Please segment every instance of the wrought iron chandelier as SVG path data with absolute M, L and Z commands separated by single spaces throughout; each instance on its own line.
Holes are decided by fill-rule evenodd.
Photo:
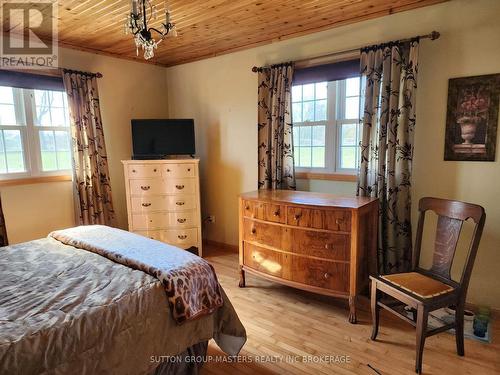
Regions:
M 153 5 L 150 0 L 132 0 L 131 5 L 131 11 L 127 18 L 125 25 L 125 32 L 126 34 L 130 33 L 134 35 L 137 57 L 139 54 L 139 46 L 144 52 L 144 58 L 147 60 L 151 59 L 154 55 L 154 51 L 167 35 L 177 37 L 177 32 L 175 26 L 171 21 L 171 15 L 166 3 L 165 6 L 165 22 L 161 24 L 160 29 L 148 26 L 149 21 L 157 19 L 157 9 L 156 5 Z M 155 40 L 153 33 L 158 34 L 159 39 Z

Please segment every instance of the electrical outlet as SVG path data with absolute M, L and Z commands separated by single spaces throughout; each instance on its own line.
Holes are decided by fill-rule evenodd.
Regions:
M 207 217 L 207 221 L 208 223 L 212 223 L 212 224 L 216 222 L 216 220 L 215 215 L 211 215 Z

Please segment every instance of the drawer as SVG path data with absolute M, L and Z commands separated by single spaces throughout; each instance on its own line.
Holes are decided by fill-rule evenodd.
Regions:
M 192 246 L 198 246 L 198 237 L 196 228 L 191 228 L 187 229 L 171 230 L 166 230 L 162 231 L 163 241 L 170 244 L 183 248 L 188 248 Z
M 159 165 L 137 164 L 132 165 L 128 165 L 128 173 L 130 179 L 140 178 L 144 178 L 161 177 L 161 168 Z
M 284 278 L 288 273 L 283 271 L 288 255 L 286 254 L 259 247 L 245 242 L 243 246 L 243 264 L 256 270 L 277 277 Z
M 347 210 L 323 210 L 289 206 L 287 209 L 287 224 L 303 227 L 322 229 L 337 231 L 350 232 L 351 224 L 351 213 Z
M 345 261 L 350 261 L 350 235 L 308 230 L 293 228 L 288 229 L 290 236 L 289 247 L 290 251 L 294 253 L 334 260 Z
M 180 163 L 178 164 L 170 164 L 162 166 L 162 173 L 163 177 L 172 178 L 180 178 L 195 177 L 195 163 Z
M 285 223 L 285 213 L 284 206 L 277 204 L 268 203 L 255 201 L 243 201 L 243 215 L 246 217 L 258 219 L 272 222 Z
M 133 179 L 129 180 L 130 192 L 131 195 L 154 195 L 163 194 L 167 193 L 167 188 L 164 180 L 159 178 L 157 179 Z
M 243 228 L 243 239 L 246 241 L 250 241 L 280 249 L 282 248 L 283 236 L 283 229 L 281 226 L 269 224 L 258 222 L 248 219 L 244 219 Z
M 291 280 L 300 283 L 327 289 L 338 292 L 344 293 L 348 293 L 349 289 L 349 264 L 318 260 L 299 256 L 295 256 L 291 255 L 288 264 Z
M 134 230 L 133 233 L 144 236 L 144 237 L 148 237 L 148 238 L 160 241 L 162 240 L 161 232 L 156 230 L 144 231 L 140 231 Z
M 199 225 L 197 216 L 195 211 L 192 210 L 190 211 L 172 212 L 168 214 L 168 227 L 191 227 Z
M 195 179 L 191 178 L 177 179 L 171 178 L 173 179 L 167 179 L 164 181 L 165 187 L 165 191 L 169 194 L 195 194 Z
M 133 213 L 149 212 L 154 211 L 184 211 L 196 208 L 196 200 L 194 195 L 181 195 L 177 196 L 151 196 L 131 197 L 131 208 Z
M 165 227 L 168 223 L 168 213 L 150 213 L 148 214 L 132 214 L 132 226 L 133 230 L 139 230 L 156 229 Z

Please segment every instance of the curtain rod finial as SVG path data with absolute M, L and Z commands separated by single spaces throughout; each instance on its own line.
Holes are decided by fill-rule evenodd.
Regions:
M 252 72 L 256 73 L 257 71 L 258 73 L 259 68 L 255 66 L 253 67 L 252 68 Z
M 430 39 L 433 40 L 435 40 L 439 38 L 440 37 L 440 33 L 436 31 L 432 31 L 430 35 Z

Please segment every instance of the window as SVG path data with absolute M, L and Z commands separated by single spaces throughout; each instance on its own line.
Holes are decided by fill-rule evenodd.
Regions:
M 360 88 L 361 84 L 359 76 L 342 80 L 295 85 L 292 88 L 292 116 L 294 136 L 295 164 L 298 171 L 314 171 L 328 173 L 355 173 L 359 162 L 360 154 L 359 144 L 360 140 Z
M 62 91 L 27 89 L 0 86 L 0 178 L 6 179 L 30 176 L 38 176 L 58 174 L 69 174 L 72 168 L 69 117 L 66 94 Z

